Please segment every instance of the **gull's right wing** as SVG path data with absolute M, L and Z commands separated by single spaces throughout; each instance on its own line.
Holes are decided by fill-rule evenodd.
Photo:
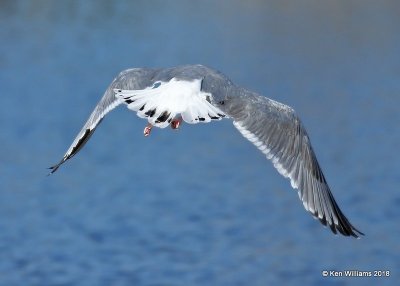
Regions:
M 70 146 L 60 162 L 53 166 L 48 169 L 52 169 L 51 170 L 50 174 L 54 173 L 61 165 L 80 151 L 80 150 L 85 144 L 89 139 L 106 114 L 123 102 L 116 98 L 111 85 L 106 91 L 104 95 L 95 108 L 86 122 Z

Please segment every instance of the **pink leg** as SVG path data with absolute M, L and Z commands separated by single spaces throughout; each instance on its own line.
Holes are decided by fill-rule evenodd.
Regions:
M 182 122 L 182 118 L 180 117 L 177 119 L 172 120 L 170 124 L 172 129 L 177 130 L 180 126 Z
M 149 136 L 151 132 L 153 125 L 149 123 L 146 127 L 145 127 L 143 132 L 145 137 Z

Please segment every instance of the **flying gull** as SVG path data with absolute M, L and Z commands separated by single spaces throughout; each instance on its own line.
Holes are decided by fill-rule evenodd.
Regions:
M 288 106 L 265 97 L 234 84 L 223 74 L 213 69 L 200 65 L 189 65 L 170 68 L 134 68 L 123 71 L 112 82 L 69 148 L 60 162 L 50 168 L 52 174 L 65 162 L 77 154 L 89 139 L 105 115 L 120 104 L 124 104 L 142 118 L 147 119 L 148 123 L 143 132 L 145 136 L 149 136 L 153 127 L 165 128 L 170 125 L 172 129 L 178 129 L 183 121 L 190 124 L 205 123 L 216 121 L 226 118 L 232 119 L 234 125 L 242 135 L 255 145 L 273 164 L 280 174 L 289 179 L 293 188 L 298 190 L 298 194 L 305 208 L 325 226 L 329 226 L 333 233 L 340 233 L 345 236 L 358 237 L 363 234 L 352 225 L 341 211 L 334 198 L 315 156 L 307 133 L 293 109 Z

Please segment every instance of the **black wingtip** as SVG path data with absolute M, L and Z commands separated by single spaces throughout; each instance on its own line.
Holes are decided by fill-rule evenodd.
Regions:
M 365 236 L 365 234 L 350 224 L 346 217 L 341 217 L 341 218 L 338 222 L 338 224 L 333 223 L 328 221 L 325 217 L 321 218 L 318 217 L 318 220 L 322 223 L 325 228 L 329 228 L 331 231 L 335 236 L 340 235 L 342 235 L 348 237 L 353 237 L 357 239 L 359 239 L 363 236 Z
M 366 236 L 365 235 L 364 233 L 357 230 L 354 230 L 358 233 L 356 234 L 351 235 L 357 239 L 361 239 L 362 236 Z
M 353 226 L 342 213 L 340 213 L 338 224 L 330 223 L 326 223 L 326 219 L 325 218 L 321 219 L 319 219 L 321 223 L 325 225 L 325 226 L 329 226 L 330 229 L 335 235 L 340 234 L 344 236 L 351 237 L 349 236 L 359 239 L 363 236 L 365 236 L 365 234 Z
M 356 228 L 348 221 L 346 217 L 344 217 L 345 231 L 349 236 L 352 236 L 360 240 L 361 236 L 365 236 L 365 234 L 364 233 L 360 231 Z
M 334 203 L 333 202 L 334 209 L 336 209 L 338 220 L 338 225 L 334 225 L 340 233 L 345 236 L 350 236 L 354 237 L 358 239 L 362 236 L 364 235 L 364 234 L 352 225 L 347 218 L 342 212 L 335 201 L 333 201 Z
M 349 225 L 350 229 L 347 229 L 345 230 L 341 228 L 337 228 L 342 235 L 346 236 L 350 236 L 355 238 L 360 240 L 361 236 L 365 236 L 366 235 L 351 225 Z
M 76 144 L 69 153 L 68 151 L 67 153 L 62 160 L 57 164 L 48 168 L 49 169 L 51 170 L 48 176 L 52 174 L 57 171 L 60 166 L 66 161 L 73 157 L 75 154 L 79 152 L 82 147 L 83 147 L 94 132 L 97 126 L 91 129 L 89 128 L 86 129 L 81 137 Z M 100 119 L 98 124 L 103 120 L 101 119 Z
M 59 163 L 48 168 L 46 169 L 52 170 L 46 175 L 49 176 L 58 170 L 58 168 L 68 159 L 64 158 L 59 162 Z
M 331 204 L 333 212 L 337 219 L 336 223 L 332 217 L 328 218 L 323 215 L 322 219 L 318 217 L 318 214 L 313 214 L 319 218 L 320 222 L 323 224 L 327 223 L 334 234 L 340 233 L 342 235 L 347 237 L 351 236 L 358 239 L 365 235 L 364 233 L 360 231 L 351 224 L 347 218 L 343 213 L 336 202 L 331 192 L 329 190 L 328 194 L 329 200 Z M 326 182 L 324 178 L 322 172 L 321 178 Z
M 51 170 L 47 175 L 48 176 L 52 175 L 55 171 L 56 172 L 59 167 L 59 165 L 54 165 L 56 166 L 52 166 L 46 169 Z

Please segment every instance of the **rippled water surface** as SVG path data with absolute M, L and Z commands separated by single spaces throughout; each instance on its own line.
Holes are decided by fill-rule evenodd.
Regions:
M 393 285 L 399 279 L 400 259 L 399 233 L 400 203 L 399 145 L 400 141 L 400 6 L 398 1 L 112 1 L 0 1 L 0 8 L 0 285 L 291 285 Z M 306 126 L 321 165 L 339 204 L 351 221 L 367 235 L 360 240 L 335 236 L 306 213 L 296 193 L 256 148 L 244 139 L 228 120 L 213 124 L 190 126 L 184 125 L 180 131 L 154 130 L 149 138 L 142 137 L 142 130 L 146 123 L 124 108 L 119 108 L 105 119 L 85 148 L 54 175 L 47 177 L 46 168 L 59 160 L 115 75 L 124 68 L 144 66 L 164 67 L 200 62 L 222 71 L 237 83 L 295 108 Z M 322 277 L 322 270 L 389 270 L 391 277 L 369 278 Z

